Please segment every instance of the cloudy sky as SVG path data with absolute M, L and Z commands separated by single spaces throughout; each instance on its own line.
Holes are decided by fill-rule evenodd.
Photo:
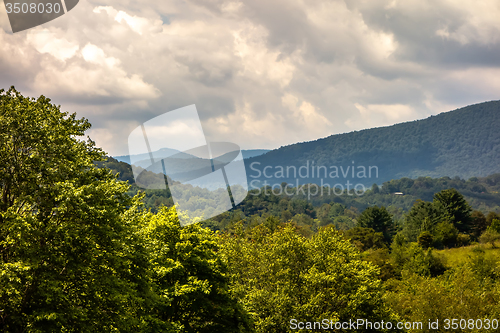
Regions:
M 25 95 L 49 97 L 66 111 L 88 118 L 94 126 L 88 134 L 111 155 L 127 154 L 127 136 L 140 124 L 165 112 L 196 103 L 205 133 L 210 141 L 231 141 L 245 148 L 273 148 L 301 141 L 307 141 L 335 134 L 418 119 L 474 103 L 500 99 L 500 1 L 496 0 L 340 0 L 245 0 L 241 1 L 211 0 L 135 0 L 81 0 L 75 8 L 62 17 L 37 27 L 13 34 L 4 6 L 0 6 L 0 88 L 13 85 Z

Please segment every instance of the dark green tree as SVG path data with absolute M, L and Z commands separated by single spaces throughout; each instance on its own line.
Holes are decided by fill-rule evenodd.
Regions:
M 445 247 L 450 248 L 456 245 L 459 232 L 455 226 L 451 223 L 447 221 L 444 221 L 437 224 L 435 229 L 433 233 L 436 246 L 439 247 Z
M 435 194 L 433 202 L 437 208 L 442 210 L 446 213 L 450 220 L 453 224 L 460 232 L 467 233 L 471 232 L 471 213 L 472 209 L 465 199 L 462 194 L 457 191 L 456 189 L 452 188 L 453 189 L 443 190 Z
M 357 227 L 371 228 L 376 232 L 380 232 L 383 234 L 386 241 L 390 242 L 392 236 L 393 228 L 393 222 L 392 217 L 384 206 L 380 207 L 376 206 L 366 208 L 363 212 L 362 212 L 357 221 Z
M 420 200 L 417 200 L 405 217 L 403 231 L 406 238 L 410 241 L 416 241 L 421 232 L 426 231 L 433 233 L 436 225 L 446 219 L 445 215 L 432 203 Z
M 492 247 L 495 247 L 495 242 L 499 240 L 500 240 L 500 220 L 494 218 L 491 224 L 480 237 L 480 241 L 483 243 L 490 243 Z
M 405 272 L 410 272 L 425 276 L 436 276 L 444 273 L 445 267 L 442 259 L 438 256 L 430 249 L 424 250 L 420 245 L 415 242 L 407 242 L 402 235 L 398 233 L 395 237 L 391 245 L 391 258 L 392 264 L 396 272 L 404 276 Z
M 345 214 L 346 207 L 342 204 L 338 203 L 332 203 L 331 206 L 328 216 L 332 221 L 335 217 L 342 216 Z
M 428 231 L 422 231 L 417 240 L 418 244 L 424 249 L 426 249 L 432 246 L 433 242 L 433 238 L 432 234 Z
M 491 225 L 494 219 L 499 219 L 500 221 L 500 214 L 499 214 L 495 212 L 489 212 L 486 216 L 486 222 L 487 226 Z
M 477 239 L 486 229 L 488 227 L 487 220 L 485 216 L 481 211 L 476 210 L 472 212 L 471 217 L 471 233 L 473 237 Z
M 387 247 L 384 241 L 384 235 L 380 232 L 376 232 L 370 228 L 356 227 L 348 230 L 344 232 L 345 237 L 351 241 L 360 251 L 365 251 L 371 249 L 385 248 Z

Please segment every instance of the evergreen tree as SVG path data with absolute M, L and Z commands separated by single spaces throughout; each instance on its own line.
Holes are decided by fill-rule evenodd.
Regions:
M 435 206 L 442 210 L 446 213 L 450 220 L 453 224 L 460 232 L 467 233 L 471 232 L 471 214 L 472 210 L 471 208 L 461 193 L 459 193 L 456 189 L 452 188 L 453 189 L 443 190 L 439 192 L 434 195 L 434 201 Z
M 357 221 L 357 227 L 369 228 L 373 229 L 375 232 L 379 232 L 383 233 L 384 237 L 387 242 L 390 242 L 393 230 L 393 224 L 392 217 L 384 206 L 379 207 L 375 206 L 369 207 L 362 212 Z
M 433 203 L 420 200 L 417 200 L 405 217 L 403 231 L 406 238 L 410 241 L 416 241 L 421 232 L 426 231 L 432 234 L 437 224 L 445 220 L 444 213 L 437 208 Z

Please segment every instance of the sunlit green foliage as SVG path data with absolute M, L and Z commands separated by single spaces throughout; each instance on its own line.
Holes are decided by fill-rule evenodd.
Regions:
M 414 242 L 408 243 L 401 234 L 397 234 L 391 246 L 391 259 L 394 270 L 399 274 L 402 274 L 406 271 L 414 273 L 423 276 L 436 276 L 444 273 L 446 269 L 443 258 L 435 254 L 432 249 L 423 249 L 418 243 Z
M 404 319 L 411 322 L 418 321 L 424 322 L 423 330 L 414 330 L 414 332 L 436 332 L 424 324 L 430 320 L 434 322 L 438 320 L 440 329 L 444 331 L 445 319 L 472 319 L 476 325 L 477 320 L 482 320 L 483 324 L 488 320 L 498 319 L 500 312 L 500 285 L 498 277 L 498 257 L 485 257 L 484 252 L 479 247 L 468 251 L 469 255 L 464 261 L 455 266 L 442 276 L 434 277 L 424 276 L 407 270 L 403 271 L 401 280 L 391 280 L 386 283 L 388 290 L 385 296 L 386 303 Z M 475 326 L 465 329 L 469 332 L 497 332 L 499 329 L 486 329 L 484 324 L 480 330 Z M 451 332 L 462 332 L 466 330 L 458 326 L 458 328 L 445 330 Z
M 388 182 L 358 198 L 346 192 L 339 196 L 316 196 L 309 200 L 302 196 L 252 194 L 238 208 L 203 223 L 181 227 L 174 208 L 164 208 L 173 204 L 168 190 L 150 190 L 136 196 L 138 189 L 117 180 L 114 174 L 118 171 L 122 180 L 132 181 L 131 171 L 126 164 L 109 159 L 90 139 L 81 139 L 90 125 L 88 121 L 62 112 L 45 97 L 27 99 L 13 88 L 8 91 L 0 90 L 0 331 L 5 332 L 281 332 L 288 332 L 291 318 L 304 321 L 357 319 L 422 321 L 437 320 L 443 325 L 445 318 L 499 319 L 500 313 L 500 265 L 496 241 L 500 239 L 500 214 L 472 212 L 467 201 L 471 197 L 475 207 L 495 207 L 495 191 L 500 190 L 500 175 L 464 180 L 446 178 L 402 179 Z M 485 245 L 464 247 L 478 238 Z M 209 200 L 201 190 L 193 189 L 201 200 Z M 463 246 L 439 251 L 434 248 Z M 151 211 L 141 208 L 142 200 Z M 216 234 L 211 229 L 225 231 Z M 405 192 L 402 196 L 391 192 Z
M 480 237 L 480 241 L 483 243 L 489 243 L 494 247 L 496 241 L 500 240 L 500 220 L 494 218 L 491 224 Z
M 127 214 L 127 208 L 137 205 L 137 200 L 126 195 L 127 185 L 116 180 L 109 170 L 96 168 L 93 161 L 102 159 L 104 155 L 91 141 L 78 140 L 90 126 L 88 121 L 62 112 L 46 98 L 29 99 L 12 88 L 7 91 L 0 91 L 0 330 L 8 332 L 85 331 L 135 330 L 139 327 L 140 305 L 145 282 L 144 252 L 138 240 L 136 227 Z
M 363 318 L 380 319 L 388 317 L 381 302 L 381 281 L 377 278 L 378 272 L 376 267 L 362 260 L 356 249 L 333 228 L 322 229 L 311 238 L 306 238 L 299 234 L 293 225 L 287 224 L 278 227 L 273 231 L 263 224 L 245 232 L 240 231 L 233 235 L 222 236 L 222 252 L 229 265 L 232 277 L 234 291 L 252 315 L 257 332 L 282 332 L 287 330 L 291 317 L 303 321 L 314 321 L 320 318 L 347 320 L 351 318 Z
M 247 316 L 238 301 L 230 292 L 226 266 L 218 255 L 219 247 L 216 236 L 208 229 L 202 229 L 197 223 L 181 228 L 175 209 L 168 209 L 164 208 L 157 214 L 146 214 L 143 218 L 145 222 L 145 227 L 142 231 L 149 255 L 150 275 L 155 301 L 149 314 L 148 330 L 152 332 L 163 332 L 167 330 L 182 332 L 247 332 L 250 328 Z
M 104 153 L 91 142 L 78 140 L 91 125 L 84 119 L 63 113 L 46 98 L 29 99 L 13 89 L 0 93 L 0 332 L 244 332 L 250 328 L 244 311 L 229 290 L 226 267 L 218 256 L 217 238 L 208 230 L 196 225 L 181 228 L 174 210 L 165 209 L 156 215 L 139 210 L 141 195 L 132 198 L 128 195 L 129 185 L 116 179 L 109 169 L 99 168 L 94 163 L 104 160 Z

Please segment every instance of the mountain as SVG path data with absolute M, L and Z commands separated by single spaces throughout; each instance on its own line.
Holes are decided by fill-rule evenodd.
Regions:
M 163 148 L 153 152 L 153 153 L 156 158 L 164 158 L 181 153 L 177 150 L 168 148 Z M 124 162 L 130 164 L 131 164 L 131 162 L 130 155 L 122 155 L 120 156 L 113 156 L 114 159 L 120 162 Z M 150 158 L 150 154 L 148 153 L 142 153 L 144 154 L 133 155 L 135 161 L 145 160 L 149 160 Z M 185 157 L 188 158 L 188 156 Z
M 178 150 L 167 148 L 163 148 L 159 150 L 152 153 L 155 158 L 165 158 L 170 157 L 175 155 L 175 158 L 184 159 L 197 158 L 188 154 L 181 154 Z M 247 159 L 253 157 L 259 156 L 265 154 L 271 150 L 265 149 L 254 149 L 250 150 L 241 150 L 243 159 Z M 150 164 L 150 157 L 149 153 L 142 153 L 144 154 L 133 155 L 135 161 L 134 165 L 144 167 Z M 113 156 L 114 159 L 120 162 L 124 162 L 131 165 L 130 155 L 122 155 L 120 156 Z
M 244 150 L 240 151 L 242 152 L 243 159 L 246 159 L 263 155 L 269 152 L 271 150 L 263 149 L 255 149 L 251 150 Z
M 403 177 L 416 178 L 422 176 L 441 177 L 445 176 L 466 178 L 486 176 L 500 171 L 500 101 L 493 101 L 473 105 L 420 120 L 382 127 L 335 135 L 309 142 L 299 143 L 285 146 L 262 155 L 245 160 L 249 182 L 253 188 L 264 184 L 275 185 L 285 182 L 297 184 L 313 183 L 334 186 L 338 184 L 345 186 L 346 182 L 369 185 Z
M 473 177 L 467 180 L 456 177 L 452 178 L 448 177 L 434 178 L 427 177 L 394 179 L 383 183 L 378 193 L 371 191 L 359 196 L 346 193 L 329 195 L 325 191 L 324 195 L 314 195 L 310 198 L 299 190 L 295 189 L 290 190 L 289 195 L 268 191 L 268 195 L 264 195 L 263 191 L 257 190 L 246 198 L 240 207 L 245 216 L 249 217 L 255 214 L 260 215 L 270 213 L 276 216 L 280 216 L 280 212 L 284 209 L 282 199 L 292 200 L 292 205 L 284 205 L 298 214 L 306 213 L 314 218 L 313 210 L 305 209 L 310 206 L 315 207 L 320 207 L 324 204 L 341 204 L 362 211 L 370 206 L 376 205 L 389 207 L 400 219 L 402 213 L 408 211 L 418 198 L 425 201 L 431 201 L 435 193 L 445 189 L 455 188 L 463 194 L 473 209 L 482 210 L 485 214 L 490 211 L 500 212 L 500 173 L 483 177 Z M 120 173 L 119 180 L 128 181 L 132 186 L 129 195 L 135 195 L 139 189 L 133 178 L 131 166 L 110 157 L 106 162 L 97 162 L 98 166 L 110 168 L 113 173 Z M 169 191 L 154 189 L 145 189 L 145 208 L 157 211 L 161 205 L 173 206 Z M 199 200 L 210 200 L 213 194 L 202 189 L 192 189 Z M 148 177 L 154 181 L 158 179 L 157 175 L 147 171 Z M 398 191 L 402 195 L 395 195 Z M 161 180 L 162 186 L 165 180 Z

